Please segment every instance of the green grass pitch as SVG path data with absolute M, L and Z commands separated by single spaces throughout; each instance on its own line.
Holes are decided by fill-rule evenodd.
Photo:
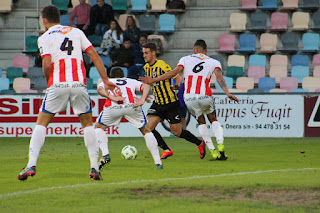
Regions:
M 47 138 L 40 155 L 37 167 L 37 174 L 24 182 L 17 180 L 17 176 L 27 162 L 29 138 L 1 138 L 0 145 L 0 212 L 131 212 L 263 212 L 320 212 L 320 138 L 281 139 L 277 138 L 225 138 L 226 152 L 230 158 L 226 161 L 212 161 L 208 152 L 206 157 L 201 161 L 196 146 L 178 138 L 164 138 L 174 151 L 174 155 L 164 161 L 164 170 L 156 170 L 151 155 L 146 146 L 143 138 L 109 138 L 109 146 L 111 158 L 111 164 L 106 166 L 102 171 L 103 181 L 94 181 L 89 178 L 90 165 L 82 137 L 78 138 Z M 136 146 L 139 157 L 135 160 L 123 160 L 120 153 L 122 148 L 128 144 Z

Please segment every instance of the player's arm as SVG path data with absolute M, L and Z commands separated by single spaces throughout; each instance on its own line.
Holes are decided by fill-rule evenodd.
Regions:
M 142 106 L 145 102 L 146 101 L 149 94 L 151 88 L 149 84 L 143 84 L 141 87 L 142 94 L 141 98 L 136 98 L 136 100 L 134 104 L 135 107 L 140 106 Z
M 113 101 L 121 101 L 125 99 L 125 97 L 117 96 L 112 95 L 110 92 L 103 87 L 102 86 L 98 86 L 97 90 L 98 94 L 102 96 L 103 97 L 107 98 Z
M 182 82 L 182 78 L 181 75 L 177 75 L 176 80 L 175 78 L 176 82 L 175 80 L 175 85 L 173 85 L 173 89 L 175 90 L 179 90 L 179 88 Z
M 47 81 L 48 81 L 52 71 L 52 67 L 51 56 L 49 55 L 47 55 L 43 57 L 42 60 L 42 66 L 44 75 Z
M 177 66 L 176 68 L 162 75 L 155 78 L 152 78 L 148 76 L 142 77 L 141 77 L 138 79 L 145 83 L 149 84 L 161 81 L 172 78 L 173 77 L 180 73 L 182 70 L 183 72 L 183 67 L 181 66 Z
M 230 93 L 228 89 L 225 81 L 222 75 L 222 70 L 219 68 L 215 68 L 214 72 L 216 76 L 216 80 L 219 84 L 222 89 L 223 89 L 226 94 L 231 100 L 235 100 L 235 101 L 239 102 L 238 98 L 235 96 L 231 94 Z

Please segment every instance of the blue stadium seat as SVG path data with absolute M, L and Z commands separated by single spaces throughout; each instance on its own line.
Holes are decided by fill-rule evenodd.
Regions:
M 88 36 L 89 41 L 91 42 L 94 47 L 100 47 L 103 37 L 101 36 L 93 35 L 89 35 L 91 36 Z
M 132 9 L 131 7 L 130 12 L 146 12 L 147 8 L 146 9 L 147 4 L 147 0 L 131 0 Z M 141 27 L 141 24 L 140 25 Z
M 8 90 L 10 86 L 10 82 L 8 78 L 0 78 L 0 91 L 4 90 Z
M 239 42 L 240 48 L 238 51 L 238 52 L 243 53 L 254 53 L 256 48 L 256 35 L 254 34 L 241 34 L 239 38 Z
M 261 79 L 260 77 L 258 84 L 258 88 L 264 91 L 265 92 L 269 92 L 269 90 L 275 88 L 276 86 L 276 79 L 274 78 L 266 77 L 262 77 Z
M 53 5 L 57 6 L 60 11 L 67 11 L 68 9 L 68 7 L 69 1 L 63 0 L 53 0 L 51 1 Z
M 63 14 L 65 15 L 61 15 L 60 18 L 60 24 L 66 26 L 70 26 L 69 21 L 69 19 L 70 15 L 68 14 Z
M 89 90 L 93 89 L 93 79 L 89 78 L 86 78 L 87 85 L 87 89 Z
M 303 52 L 313 52 L 315 53 L 319 51 L 319 44 L 320 38 L 318 33 L 304 33 L 302 37 L 302 41 L 303 49 L 300 50 Z
M 159 17 L 159 21 L 158 21 L 160 28 L 159 30 L 156 30 L 157 32 L 162 33 L 174 33 L 175 29 L 175 15 L 171 14 L 161 14 Z
M 41 93 L 43 92 L 43 90 L 47 89 L 48 85 L 47 84 L 47 80 L 43 77 L 41 77 L 37 79 L 37 83 L 35 84 L 34 85 L 34 89 Z
M 141 14 L 139 17 L 140 30 L 143 32 L 148 32 L 153 33 L 155 30 L 155 26 L 156 20 L 155 15 L 147 14 Z
M 228 89 L 231 89 L 233 86 L 233 79 L 231 77 L 223 76 L 224 78 Z M 224 92 L 217 81 L 215 81 L 215 87 L 218 91 L 219 89 L 219 92 Z
M 91 67 L 89 73 L 89 77 L 93 80 L 93 84 L 96 85 L 97 85 L 98 80 L 100 77 L 100 75 L 96 67 Z
M 111 0 L 112 4 L 113 11 L 114 10 L 126 11 L 127 9 L 127 0 Z
M 298 55 L 293 55 L 291 59 L 291 65 L 294 66 L 309 66 L 309 57 L 307 55 L 303 55 L 297 54 Z
M 317 12 L 316 12 L 312 15 L 313 27 L 311 27 L 311 29 L 316 30 L 320 30 L 320 11 L 319 11 Z
M 307 66 L 293 66 L 291 72 L 291 77 L 293 77 L 298 79 L 298 83 L 302 83 L 302 81 L 304 77 L 308 77 L 309 75 L 309 67 Z
M 32 35 L 31 36 L 27 36 L 26 39 L 26 51 L 23 53 L 34 53 L 38 51 L 38 43 L 37 45 L 38 36 Z
M 111 65 L 111 60 L 109 55 L 106 56 L 100 55 L 101 60 L 102 59 L 104 66 L 109 68 Z
M 22 68 L 14 67 L 8 67 L 6 72 L 6 76 L 9 80 L 11 85 L 12 83 L 13 85 L 13 82 L 14 78 L 21 77 L 23 77 L 23 70 Z
M 249 60 L 249 66 L 257 66 L 266 67 L 266 56 L 264 55 L 250 55 Z
M 258 9 L 263 10 L 277 10 L 278 8 L 278 4 L 277 6 L 278 0 L 261 0 L 262 5 L 263 6 Z
M 294 89 L 290 92 L 299 93 L 305 93 L 309 92 L 309 90 L 300 88 L 296 88 L 298 89 Z
M 303 4 L 299 6 L 300 9 L 307 10 L 315 10 L 319 9 L 319 0 L 303 0 L 302 3 Z

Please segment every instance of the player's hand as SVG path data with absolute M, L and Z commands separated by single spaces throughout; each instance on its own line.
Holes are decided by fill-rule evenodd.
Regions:
M 111 101 L 117 101 L 115 102 L 119 101 L 122 101 L 126 99 L 126 97 L 118 96 L 116 96 L 109 94 L 108 97 Z
M 139 77 L 139 80 L 143 82 L 144 83 L 149 84 L 153 83 L 152 78 L 149 76 L 145 76 L 143 77 Z
M 110 90 L 114 92 L 113 93 L 116 95 L 114 96 L 120 96 L 122 95 L 121 90 L 118 86 L 110 81 L 108 81 L 103 84 L 105 84 L 105 88 L 106 90 Z
M 145 101 L 148 103 L 151 103 L 152 97 L 149 95 L 148 95 Z
M 176 85 L 173 85 L 172 89 L 175 90 L 179 90 L 179 85 L 175 84 Z
M 136 101 L 135 102 L 133 106 L 135 107 L 142 106 L 145 102 L 146 101 L 141 98 L 135 97 L 134 97 Z
M 228 98 L 237 102 L 239 102 L 239 99 L 235 96 L 231 94 L 228 96 Z

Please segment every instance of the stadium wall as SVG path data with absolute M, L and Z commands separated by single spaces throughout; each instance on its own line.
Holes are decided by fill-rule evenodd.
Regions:
M 237 103 L 231 101 L 224 95 L 215 94 L 214 99 L 218 120 L 222 123 L 225 137 L 320 137 L 320 95 L 285 94 L 247 95 L 237 95 L 241 102 Z M 43 95 L 0 95 L 0 137 L 30 137 L 37 118 Z M 69 105 L 66 111 L 61 113 L 57 114 L 48 128 L 47 135 L 54 137 L 75 137 L 83 135 L 83 131 L 78 118 L 73 112 Z M 119 127 L 109 127 L 106 132 L 110 137 L 141 137 L 141 132 L 124 119 Z M 93 122 L 96 119 L 103 107 L 104 99 L 97 95 L 91 95 L 93 106 Z M 187 127 L 188 130 L 193 132 L 196 136 L 200 136 L 197 127 L 197 122 L 192 116 Z M 158 125 L 157 130 L 165 137 L 170 136 L 170 132 L 167 130 L 167 123 L 163 123 L 162 125 Z M 150 107 L 151 103 L 146 103 L 143 107 L 144 113 Z

